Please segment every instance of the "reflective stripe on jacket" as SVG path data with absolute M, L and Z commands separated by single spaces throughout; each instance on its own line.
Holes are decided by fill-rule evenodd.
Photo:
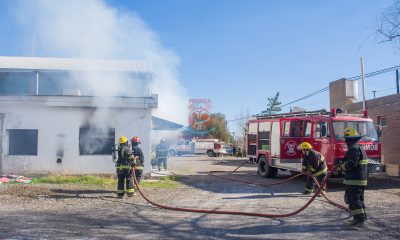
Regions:
M 117 170 L 127 170 L 131 169 L 132 166 L 136 164 L 135 159 L 130 148 L 124 145 L 119 145 L 118 150 L 118 159 L 116 165 Z
M 302 170 L 305 171 L 311 171 L 312 175 L 316 177 L 321 175 L 327 172 L 328 171 L 326 163 L 324 158 L 321 153 L 318 152 L 312 149 L 311 149 L 308 155 L 304 155 L 303 161 L 302 164 Z
M 362 186 L 367 186 L 368 167 L 368 163 L 367 156 L 365 150 L 361 147 L 357 141 L 353 141 L 348 144 L 348 150 L 343 161 L 344 161 L 341 167 L 345 173 L 343 184 L 347 185 Z

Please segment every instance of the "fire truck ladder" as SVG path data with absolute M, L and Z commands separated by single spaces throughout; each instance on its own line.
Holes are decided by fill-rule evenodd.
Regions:
M 328 113 L 325 109 L 320 109 L 322 110 L 312 111 L 297 112 L 287 113 L 278 114 L 266 115 L 257 115 L 255 116 L 257 120 L 266 119 L 284 118 L 289 117 L 297 117 L 310 116 L 325 115 L 329 115 L 329 111 Z

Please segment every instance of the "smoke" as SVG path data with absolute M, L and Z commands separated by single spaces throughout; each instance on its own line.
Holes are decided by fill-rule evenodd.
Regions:
M 135 12 L 118 9 L 109 5 L 103 0 L 71 0 L 67 1 L 57 0 L 22 0 L 17 2 L 14 11 L 20 23 L 26 28 L 27 38 L 30 39 L 34 36 L 36 55 L 42 57 L 64 57 L 94 59 L 120 59 L 145 61 L 150 64 L 153 75 L 151 91 L 158 94 L 159 104 L 155 114 L 159 117 L 180 123 L 184 123 L 187 116 L 187 92 L 179 83 L 178 69 L 180 61 L 179 57 L 171 50 L 163 46 L 159 38 Z M 130 90 L 132 94 L 126 94 L 127 87 L 119 83 L 128 77 L 117 74 L 106 76 L 87 71 L 84 77 L 88 85 L 97 95 L 120 96 L 143 94 L 142 89 L 149 89 L 144 81 L 140 87 L 137 82 Z M 99 82 L 99 79 L 107 80 Z M 140 90 L 134 91 L 135 88 Z

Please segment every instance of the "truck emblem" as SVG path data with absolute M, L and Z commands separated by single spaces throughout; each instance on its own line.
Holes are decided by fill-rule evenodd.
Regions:
M 287 149 L 286 154 L 289 156 L 294 156 L 296 154 L 297 144 L 295 141 L 291 140 L 290 140 L 286 142 L 285 147 Z

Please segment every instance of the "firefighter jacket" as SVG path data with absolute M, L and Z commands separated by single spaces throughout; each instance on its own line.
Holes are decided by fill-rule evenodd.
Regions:
M 159 158 L 168 158 L 168 145 L 166 144 L 161 143 L 157 145 L 156 150 L 156 157 Z
M 305 171 L 310 171 L 314 177 L 317 177 L 327 172 L 327 167 L 326 163 L 322 154 L 312 149 L 311 149 L 308 155 L 305 154 L 303 159 L 302 166 L 302 170 Z
M 117 172 L 121 172 L 125 170 L 130 170 L 132 167 L 136 165 L 136 161 L 134 156 L 132 153 L 131 149 L 127 146 L 123 145 L 119 145 L 118 148 L 118 159 L 116 163 Z
M 343 183 L 346 185 L 361 186 L 367 186 L 368 167 L 368 163 L 367 156 L 365 150 L 361 147 L 357 141 L 353 141 L 348 143 L 348 149 L 344 158 L 341 167 L 345 174 Z
M 139 170 L 142 169 L 143 169 L 144 165 L 144 158 L 143 153 L 141 149 L 138 145 L 134 145 L 133 147 L 132 145 L 132 152 L 133 154 L 136 158 L 136 164 L 135 168 Z

